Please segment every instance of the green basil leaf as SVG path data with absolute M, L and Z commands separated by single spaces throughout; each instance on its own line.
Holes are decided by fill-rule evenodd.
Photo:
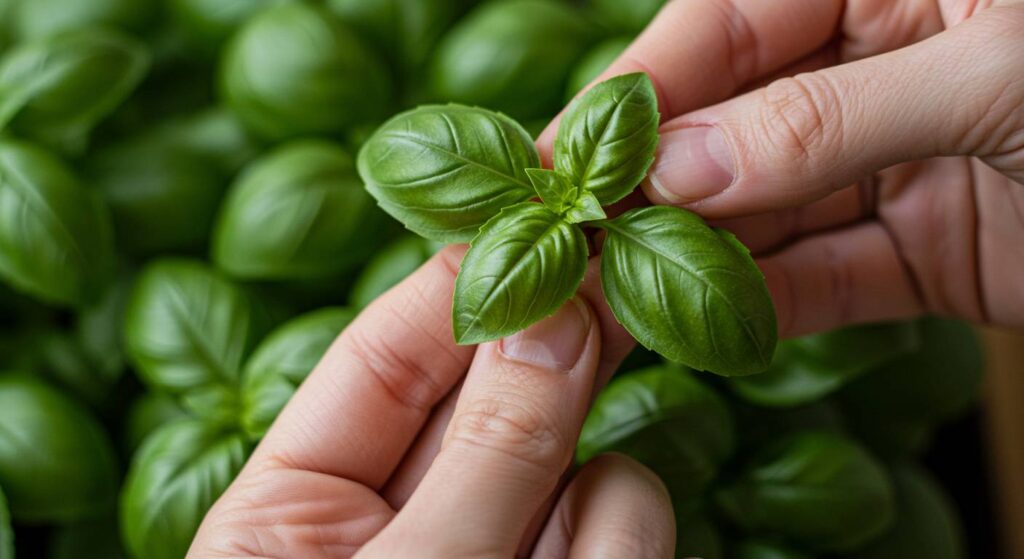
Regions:
M 984 369 L 983 352 L 979 341 L 969 325 L 959 321 L 936 318 L 928 318 L 917 321 L 922 343 L 916 351 L 890 361 L 850 383 L 836 395 L 852 430 L 878 452 L 888 456 L 919 452 L 925 448 L 933 429 L 965 412 L 979 398 Z
M 308 140 L 286 144 L 261 158 L 233 185 L 217 221 L 213 244 L 213 258 L 220 268 L 237 277 L 262 280 L 311 279 L 336 276 L 363 262 L 378 246 L 374 241 L 382 236 L 385 219 L 359 181 L 352 158 L 341 148 L 329 142 Z
M 536 169 L 526 169 L 526 173 L 543 203 L 549 210 L 557 214 L 562 215 L 574 206 L 580 195 L 579 188 L 573 185 L 567 177 L 557 172 L 547 169 L 540 168 Z
M 118 242 L 130 253 L 143 255 L 163 252 L 201 249 L 207 244 L 215 216 L 226 188 L 227 178 L 218 167 L 197 154 L 155 140 L 135 138 L 100 149 L 90 159 L 88 167 L 90 181 L 102 194 L 112 211 Z
M 124 431 L 124 445 L 133 453 L 151 433 L 155 431 L 163 425 L 179 419 L 184 419 L 190 416 L 174 398 L 161 393 L 150 392 L 144 394 L 134 401 L 129 409 Z
M 560 124 L 554 147 L 554 168 L 569 177 L 572 183 L 595 194 L 602 205 L 609 205 L 629 195 L 643 179 L 653 161 L 658 142 L 658 126 L 660 118 L 657 97 L 650 79 L 646 74 L 636 73 L 616 77 L 598 84 L 570 105 Z
M 99 515 L 112 509 L 118 482 L 118 473 L 114 450 L 102 426 L 83 406 L 45 383 L 31 376 L 7 373 L 0 376 L 0 483 L 7 495 L 13 517 L 18 521 L 31 523 L 70 522 Z
M 431 68 L 434 97 L 498 110 L 522 121 L 552 117 L 560 109 L 561 95 L 572 66 L 586 50 L 596 36 L 595 29 L 575 7 L 559 0 L 505 0 L 483 3 L 464 18 L 446 35 L 439 45 Z
M 265 330 L 268 319 L 262 310 L 247 293 L 201 263 L 183 260 L 163 260 L 150 265 L 142 272 L 128 307 L 126 318 L 126 345 L 128 353 L 141 378 L 152 387 L 173 394 L 181 394 L 211 387 L 238 387 L 242 365 Z
M 47 152 L 29 144 L 5 140 L 0 142 L 0 276 L 17 289 L 51 303 L 82 306 L 97 299 L 113 273 L 114 266 L 112 229 L 109 216 L 99 197 L 82 185 L 62 162 Z
M 594 194 L 585 190 L 579 196 L 575 203 L 565 214 L 565 219 L 570 223 L 581 223 L 606 219 L 607 216 L 601 206 L 600 202 Z
M 739 396 L 752 403 L 763 406 L 780 407 L 798 406 L 821 399 L 869 370 L 917 348 L 920 342 L 917 326 L 912 322 L 901 322 L 854 326 L 830 332 L 783 341 L 779 345 L 769 369 L 761 374 L 732 380 L 729 385 Z
M 460 344 L 474 344 L 501 338 L 521 330 L 542 319 L 552 315 L 575 294 L 584 277 L 588 256 L 588 244 L 579 227 L 567 223 L 540 203 L 522 203 L 506 209 L 484 225 L 463 260 L 454 290 L 453 327 L 456 341 Z
M 874 457 L 856 443 L 837 435 L 819 432 L 806 432 L 789 437 L 766 449 L 743 469 L 739 477 L 716 494 L 716 502 L 724 515 L 745 531 L 783 537 L 805 548 L 822 551 L 841 551 L 855 548 L 882 534 L 894 521 L 895 509 L 892 485 L 887 473 Z
M 132 29 L 138 29 L 149 23 L 156 10 L 157 0 L 93 0 L 84 2 L 79 0 L 32 0 L 18 2 L 13 11 L 11 23 L 15 34 L 22 40 L 51 36 L 59 33 L 96 25 L 104 25 Z
M 0 559 L 15 559 L 14 534 L 11 524 L 11 517 L 6 497 L 1 487 L 0 489 Z
M 178 559 L 184 557 L 204 515 L 238 474 L 248 457 L 251 447 L 243 436 L 207 424 L 201 421 L 184 420 L 165 425 L 149 437 L 134 458 L 123 489 L 120 512 L 122 532 L 126 545 L 133 556 L 151 559 Z
M 699 381 L 690 372 L 667 366 L 657 366 L 616 378 L 597 398 L 582 430 L 577 447 L 577 460 L 584 462 L 604 452 L 622 452 L 643 463 L 659 475 L 669 488 L 674 500 L 685 500 L 699 495 L 716 475 L 719 467 L 733 452 L 735 435 L 732 415 L 725 403 L 716 392 Z
M 441 247 L 436 243 L 411 235 L 393 242 L 375 255 L 361 271 L 352 288 L 348 302 L 355 308 L 364 308 L 381 295 L 410 275 L 428 260 Z
M 585 89 L 588 85 L 602 74 L 625 50 L 631 43 L 633 39 L 630 35 L 606 40 L 589 50 L 575 67 L 571 74 L 565 100 L 568 105 L 577 94 Z
M 525 169 L 540 167 L 540 160 L 532 139 L 518 123 L 500 114 L 477 108 L 455 105 L 422 107 L 398 115 L 387 122 L 363 145 L 358 158 L 359 174 L 382 208 L 412 231 L 430 239 L 442 242 L 468 242 L 476 235 L 480 227 L 504 208 L 530 199 L 535 194 Z
M 804 553 L 789 548 L 775 542 L 756 540 L 748 540 L 740 543 L 734 547 L 732 557 L 735 559 L 812 559 Z
M 355 311 L 343 308 L 325 308 L 296 318 L 279 327 L 266 338 L 256 350 L 246 366 L 242 386 L 242 403 L 241 422 L 247 434 L 255 440 L 262 437 L 298 387 L 314 368 L 340 333 L 355 318 Z
M 967 555 L 963 539 L 964 531 L 954 507 L 940 485 L 921 467 L 908 463 L 894 465 L 891 472 L 896 492 L 897 512 L 895 523 L 885 534 L 852 553 L 842 555 L 847 559 L 904 559 L 908 557 L 926 557 L 930 559 L 965 559 Z
M 48 543 L 48 550 L 47 559 L 127 559 L 125 553 L 121 545 L 119 532 L 117 526 L 117 520 L 112 514 L 110 517 L 58 527 L 53 533 Z
M 770 365 L 777 338 L 774 308 L 763 277 L 746 248 L 726 231 L 709 229 L 698 216 L 678 208 L 656 206 L 631 211 L 601 225 L 607 232 L 602 259 L 602 283 L 608 301 L 617 319 L 641 343 L 668 358 L 694 368 L 728 376 L 758 373 Z
M 288 2 L 259 11 L 240 28 L 224 51 L 221 72 L 221 91 L 226 103 L 251 130 L 270 140 L 282 140 L 294 137 L 339 134 L 354 125 L 382 117 L 391 100 L 391 85 L 384 65 L 348 27 L 322 7 L 302 2 Z
M 84 149 L 89 132 L 102 119 L 111 113 L 135 88 L 147 71 L 150 59 L 143 44 L 128 36 L 108 29 L 83 29 L 19 45 L 0 60 L 0 131 L 9 130 L 57 149 L 77 153 Z

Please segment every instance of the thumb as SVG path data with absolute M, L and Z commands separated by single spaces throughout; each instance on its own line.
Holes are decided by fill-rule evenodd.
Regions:
M 1024 182 L 1024 82 L 1019 71 L 1024 67 L 1024 5 L 991 8 L 937 36 L 898 51 L 778 81 L 730 101 L 680 117 L 663 125 L 658 157 L 643 188 L 652 202 L 688 206 L 709 218 L 733 217 L 789 207 L 818 199 L 878 171 L 901 162 L 943 155 L 977 155 L 1018 182 Z

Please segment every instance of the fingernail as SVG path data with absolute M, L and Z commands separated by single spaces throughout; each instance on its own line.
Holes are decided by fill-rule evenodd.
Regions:
M 585 303 L 574 297 L 552 316 L 541 321 L 520 332 L 502 340 L 501 351 L 505 356 L 511 359 L 558 371 L 566 372 L 574 368 L 584 349 L 590 328 L 590 315 Z
M 648 177 L 650 186 L 669 203 L 684 204 L 701 200 L 725 190 L 734 181 L 735 167 L 731 150 L 721 131 L 713 126 L 698 126 L 671 131 L 662 135 L 654 166 Z

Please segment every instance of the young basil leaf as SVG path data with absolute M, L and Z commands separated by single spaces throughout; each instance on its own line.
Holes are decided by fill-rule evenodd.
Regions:
M 304 140 L 283 145 L 255 162 L 233 186 L 218 218 L 213 243 L 213 259 L 220 268 L 237 277 L 262 280 L 309 279 L 336 276 L 359 264 L 376 249 L 386 217 L 378 210 L 360 182 L 351 157 L 341 148 L 324 140 Z
M 456 25 L 438 45 L 431 69 L 434 98 L 487 107 L 507 114 L 521 121 L 551 117 L 559 110 L 567 76 L 574 64 L 598 35 L 595 28 L 577 8 L 559 0 L 505 0 L 493 2 L 483 2 Z
M 439 250 L 440 244 L 415 236 L 409 235 L 394 242 L 376 254 L 363 268 L 355 282 L 349 295 L 349 304 L 355 308 L 361 309 L 410 275 Z
M 715 391 L 696 380 L 690 372 L 667 366 L 657 366 L 618 377 L 598 396 L 583 427 L 577 447 L 577 460 L 584 462 L 604 452 L 622 452 L 645 464 L 661 477 L 675 500 L 685 500 L 699 495 L 715 476 L 719 467 L 731 454 L 734 448 L 733 418 L 727 406 Z
M 780 343 L 769 369 L 761 374 L 732 380 L 729 385 L 742 398 L 757 405 L 773 407 L 791 407 L 813 402 L 833 392 L 852 380 L 872 369 L 903 354 L 913 351 L 920 343 L 917 327 L 913 321 L 854 326 L 826 333 L 787 340 Z
M 122 532 L 126 545 L 133 556 L 151 559 L 179 559 L 185 556 L 189 546 L 205 514 L 241 470 L 251 450 L 251 446 L 242 435 L 211 426 L 201 421 L 183 420 L 164 425 L 149 437 L 134 458 L 123 489 L 120 510 Z
M 574 205 L 565 213 L 565 219 L 570 223 L 580 223 L 605 219 L 607 216 L 601 206 L 600 202 L 593 193 L 584 190 L 580 194 Z
M 298 137 L 339 134 L 354 125 L 382 117 L 392 97 L 390 81 L 382 61 L 343 23 L 321 6 L 303 2 L 286 2 L 257 12 L 235 33 L 223 54 L 220 80 L 222 95 L 226 103 L 249 128 L 262 137 L 277 141 Z
M 708 228 L 700 218 L 689 212 L 674 207 L 657 206 L 633 210 L 601 225 L 608 233 L 603 249 L 601 274 L 604 291 L 616 318 L 639 342 L 668 358 L 698 369 L 728 376 L 758 373 L 770 365 L 777 338 L 774 308 L 763 277 L 746 248 L 727 232 Z
M 570 105 L 560 124 L 554 147 L 554 168 L 569 177 L 572 183 L 595 194 L 602 205 L 610 205 L 631 193 L 644 177 L 653 161 L 658 142 L 658 126 L 660 118 L 657 99 L 653 85 L 646 74 L 636 73 L 616 77 L 598 84 L 578 100 Z
M 243 375 L 241 423 L 247 434 L 254 440 L 262 437 L 298 387 L 309 374 L 344 328 L 355 318 L 355 311 L 343 308 L 325 308 L 296 318 L 277 328 L 260 344 L 247 364 Z
M 458 344 L 474 344 L 501 338 L 521 330 L 542 319 L 552 315 L 573 296 L 584 277 L 588 256 L 588 245 L 585 237 L 578 227 L 567 223 L 540 203 L 522 203 L 506 209 L 484 225 L 464 258 L 455 286 L 453 312 L 453 330 Z
M 894 466 L 891 471 L 896 493 L 897 511 L 895 523 L 885 534 L 853 552 L 843 555 L 843 559 L 904 559 L 910 557 L 926 557 L 930 559 L 963 559 L 967 557 L 963 539 L 964 531 L 954 507 L 940 485 L 922 468 L 911 463 L 901 463 Z
M 0 483 L 7 495 L 13 517 L 20 522 L 40 523 L 55 522 L 72 522 L 104 513 L 114 506 L 118 480 L 117 464 L 114 450 L 102 426 L 83 406 L 45 383 L 28 375 L 7 373 L 0 376 L 0 463 Z
M 64 305 L 82 306 L 97 299 L 102 293 L 114 270 L 113 235 L 109 216 L 99 197 L 80 183 L 60 160 L 43 150 L 26 143 L 5 140 L 0 142 L 0 276 L 17 289 L 49 302 Z
M 856 548 L 883 533 L 894 521 L 895 509 L 892 485 L 887 473 L 875 458 L 857 444 L 838 435 L 818 432 L 806 432 L 789 437 L 766 449 L 743 470 L 737 479 L 716 494 L 716 502 L 724 515 L 745 531 L 780 536 L 809 549 L 821 551 L 842 551 Z
M 0 559 L 15 559 L 14 544 L 14 533 L 11 524 L 11 517 L 6 497 L 1 487 L 0 490 Z
M 234 387 L 238 385 L 242 365 L 265 330 L 268 319 L 247 293 L 201 263 L 183 260 L 163 260 L 150 265 L 141 273 L 126 314 L 126 345 L 128 353 L 140 376 L 150 386 L 171 394 L 180 394 L 211 387 Z
M 543 203 L 548 209 L 557 214 L 562 215 L 575 205 L 580 193 L 578 187 L 574 186 L 568 178 L 558 172 L 547 169 L 541 168 L 537 169 L 526 169 L 526 173 Z
M 377 200 L 382 208 L 412 231 L 430 239 L 443 242 L 468 242 L 476 235 L 480 227 L 504 208 L 528 200 L 535 195 L 525 169 L 540 167 L 540 160 L 532 139 L 518 123 L 500 114 L 477 108 L 455 105 L 421 107 L 398 115 L 387 122 L 363 145 L 358 158 L 358 170 L 369 191 Z
M 147 71 L 149 59 L 145 46 L 129 36 L 112 30 L 96 28 L 78 30 L 23 44 L 7 53 L 0 62 L 0 131 L 10 130 L 59 150 L 77 153 L 84 149 L 90 130 L 103 118 L 110 114 L 135 88 Z
M 735 559 L 812 559 L 811 557 L 799 551 L 784 546 L 775 542 L 756 540 L 750 540 L 741 542 L 734 547 L 732 557 Z

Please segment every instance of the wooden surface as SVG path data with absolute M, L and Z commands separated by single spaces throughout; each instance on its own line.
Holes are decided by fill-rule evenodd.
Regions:
M 985 411 L 989 445 L 994 472 L 992 488 L 1001 524 L 1001 535 L 1005 559 L 1024 559 L 1024 334 L 987 329 L 983 333 L 987 351 L 988 369 L 985 391 Z

